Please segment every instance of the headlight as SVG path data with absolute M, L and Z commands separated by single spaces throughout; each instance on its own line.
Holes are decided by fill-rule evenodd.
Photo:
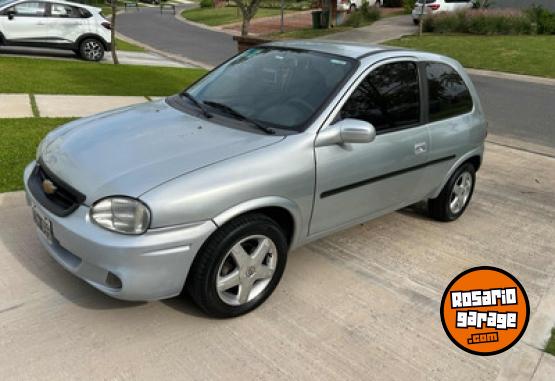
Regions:
M 147 230 L 150 224 L 150 212 L 147 206 L 140 201 L 135 199 L 124 197 L 110 197 L 101 200 L 92 206 L 90 216 L 93 222 L 108 230 L 124 234 L 133 234 L 137 235 L 142 234 Z

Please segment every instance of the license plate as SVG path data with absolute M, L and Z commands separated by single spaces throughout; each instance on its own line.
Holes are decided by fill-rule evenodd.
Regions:
M 35 204 L 32 208 L 33 219 L 36 225 L 41 232 L 45 237 L 50 244 L 53 240 L 52 227 L 51 221 L 39 211 Z

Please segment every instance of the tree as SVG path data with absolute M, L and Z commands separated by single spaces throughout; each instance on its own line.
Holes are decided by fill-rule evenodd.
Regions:
M 247 36 L 249 31 L 250 22 L 255 15 L 259 7 L 261 0 L 232 0 L 237 6 L 241 14 L 242 18 L 241 36 Z
M 111 0 L 111 8 L 112 12 L 111 19 L 111 53 L 112 59 L 114 64 L 119 64 L 119 62 L 116 51 L 116 39 L 115 35 L 116 29 L 116 22 L 117 4 L 117 0 Z

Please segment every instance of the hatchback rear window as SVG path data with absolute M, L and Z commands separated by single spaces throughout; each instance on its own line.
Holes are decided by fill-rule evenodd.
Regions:
M 426 66 L 426 74 L 428 83 L 429 103 L 429 117 L 431 122 L 448 118 L 470 112 L 473 107 L 472 97 L 464 81 L 455 69 L 446 64 L 438 63 L 428 63 Z

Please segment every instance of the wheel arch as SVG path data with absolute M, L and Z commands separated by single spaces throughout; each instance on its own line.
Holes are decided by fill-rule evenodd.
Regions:
M 250 200 L 236 205 L 221 213 L 213 219 L 217 226 L 219 227 L 232 220 L 244 214 L 257 213 L 263 214 L 273 219 L 283 230 L 287 237 L 289 247 L 293 247 L 298 240 L 301 227 L 302 227 L 302 219 L 300 210 L 296 203 L 288 199 L 276 196 L 271 196 Z
M 429 198 L 437 198 L 441 191 L 452 175 L 458 168 L 467 163 L 472 164 L 477 172 L 481 166 L 483 158 L 483 147 L 473 150 L 462 156 L 454 163 L 446 174 L 444 178 L 438 188 L 431 194 Z
M 92 33 L 88 33 L 80 36 L 77 40 L 75 44 L 76 48 L 79 49 L 83 40 L 84 40 L 88 38 L 92 38 L 96 39 L 101 42 L 106 52 L 110 50 L 110 44 L 103 38 L 97 34 Z

